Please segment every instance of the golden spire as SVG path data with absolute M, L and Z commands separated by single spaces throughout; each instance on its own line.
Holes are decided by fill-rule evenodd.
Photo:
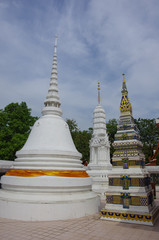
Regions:
M 98 104 L 100 104 L 100 82 L 98 82 Z
M 132 115 L 132 109 L 130 101 L 128 97 L 128 93 L 125 80 L 125 75 L 123 72 L 122 76 L 123 74 L 123 78 L 122 91 L 122 97 L 120 105 L 120 109 L 121 113 L 124 112 L 130 112 Z
M 125 77 L 124 79 L 125 74 L 123 72 L 122 76 L 123 74 L 123 83 L 125 83 Z
M 127 91 L 125 79 L 125 74 L 123 72 L 122 76 L 123 74 L 123 82 L 122 87 L 122 91 L 125 90 Z

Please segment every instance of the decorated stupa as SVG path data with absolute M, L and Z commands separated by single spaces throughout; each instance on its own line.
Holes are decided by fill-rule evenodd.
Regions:
M 21 150 L 16 153 L 17 157 L 14 162 L 13 169 L 8 171 L 1 179 L 2 188 L 0 191 L 0 217 L 12 219 L 32 221 L 43 221 L 61 219 L 68 219 L 81 217 L 98 212 L 99 197 L 91 190 L 93 182 L 81 164 L 81 155 L 76 149 L 74 144 L 67 124 L 62 117 L 62 112 L 58 89 L 57 68 L 57 37 L 55 41 L 53 62 L 49 90 L 42 111 L 42 116 L 36 121 L 24 146 Z
M 106 129 L 106 115 L 104 110 L 100 103 L 100 82 L 98 82 L 98 104 L 95 108 L 93 114 L 93 133 L 92 137 L 90 141 L 90 164 L 89 162 L 87 173 L 91 176 L 93 180 L 92 189 L 95 192 L 100 195 L 101 199 L 105 199 L 105 193 L 108 187 L 108 180 L 107 175 L 112 168 L 112 166 L 110 163 L 110 145 Z
M 144 166 L 145 160 L 144 155 L 142 151 L 142 142 L 141 144 L 139 133 L 134 121 L 132 113 L 132 107 L 128 95 L 124 74 L 123 75 L 122 96 L 120 106 L 120 116 L 114 143 L 114 147 L 115 151 L 113 155 L 112 162 L 113 167 L 112 172 L 108 175 L 109 181 L 109 185 L 108 190 L 106 193 L 106 203 L 105 208 L 101 212 L 101 219 L 132 223 L 142 224 L 147 225 L 153 225 L 157 217 L 158 209 L 155 205 L 153 197 L 152 190 L 150 183 L 150 176 Z

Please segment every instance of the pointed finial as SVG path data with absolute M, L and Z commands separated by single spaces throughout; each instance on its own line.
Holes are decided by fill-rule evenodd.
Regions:
M 100 82 L 98 82 L 98 104 L 100 104 Z
M 125 74 L 123 72 L 122 76 L 123 74 L 123 78 L 122 91 L 123 91 L 127 90 L 126 85 L 125 78 Z
M 122 76 L 123 74 L 123 83 L 125 83 L 125 76 L 124 78 L 125 74 L 123 72 Z
M 58 38 L 56 34 L 55 38 L 54 51 L 54 53 L 56 53 L 57 45 L 57 40 Z
M 58 91 L 58 87 L 57 66 L 57 56 L 56 52 L 57 48 L 57 35 L 55 38 L 54 51 L 54 53 L 52 67 L 50 82 L 50 87 L 49 85 L 48 93 L 44 102 L 45 107 L 43 108 L 42 113 L 44 115 L 50 114 L 57 115 L 61 116 L 62 115 L 62 111 L 60 107 L 61 104 Z

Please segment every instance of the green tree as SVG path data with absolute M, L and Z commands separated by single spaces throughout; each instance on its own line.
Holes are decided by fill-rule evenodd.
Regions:
M 82 159 L 80 160 L 87 160 L 85 161 L 89 162 L 90 150 L 89 146 L 89 142 L 91 138 L 92 134 L 92 128 L 89 128 L 89 130 L 85 130 L 81 131 L 79 130 L 77 122 L 73 119 L 66 119 L 66 121 L 69 126 L 70 131 L 75 145 L 78 151 L 82 154 Z
M 115 119 L 111 119 L 107 122 L 109 123 L 106 123 L 107 131 L 109 138 L 109 140 L 112 144 L 114 141 L 114 137 L 117 131 L 117 120 Z
M 148 162 L 148 158 L 152 156 L 153 155 L 153 151 L 155 148 L 157 144 L 157 140 L 159 136 L 159 130 L 156 125 L 155 119 L 140 119 L 140 117 L 137 121 L 135 118 L 135 122 L 139 130 L 140 137 L 143 144 L 143 151 L 145 155 L 145 159 L 147 163 Z
M 14 160 L 16 151 L 20 150 L 23 146 L 27 139 L 31 129 L 31 127 L 37 119 L 37 117 L 32 117 L 31 114 L 31 109 L 28 108 L 26 103 L 24 102 L 19 103 L 21 104 L 15 103 L 11 103 L 5 107 L 6 108 L 0 110 L 0 159 L 3 160 Z
M 66 121 L 69 127 L 71 134 L 74 132 L 79 131 L 78 126 L 78 125 L 74 119 L 66 119 Z
M 106 124 L 108 136 L 109 136 L 110 146 L 110 158 L 112 159 L 114 151 L 114 149 L 113 144 L 115 135 L 117 131 L 117 121 L 116 119 L 113 119 L 109 120 L 107 124 Z
M 77 120 L 71 119 L 66 119 L 67 124 L 68 124 L 71 135 L 74 143 L 77 149 L 76 143 L 77 142 L 75 142 L 78 137 L 77 136 L 79 135 L 79 131 L 80 131 L 78 127 L 78 125 L 76 121 Z
M 90 151 L 89 142 L 91 138 L 92 135 L 90 131 L 84 130 L 83 131 L 79 131 L 78 134 L 77 132 L 74 138 L 74 142 L 77 149 L 82 155 L 82 160 L 86 160 L 88 163 L 90 159 Z

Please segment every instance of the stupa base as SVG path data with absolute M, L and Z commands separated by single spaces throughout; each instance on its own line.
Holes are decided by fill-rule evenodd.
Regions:
M 109 171 L 107 170 L 103 170 L 99 169 L 101 170 L 95 169 L 97 170 L 87 170 L 87 172 L 92 179 L 92 190 L 97 194 L 100 196 L 101 200 L 105 200 L 105 194 L 108 190 L 108 178 L 107 176 Z M 107 167 L 109 166 L 107 165 L 106 165 Z
M 71 219 L 91 215 L 99 211 L 99 199 L 93 192 L 73 194 L 56 194 L 56 196 L 51 194 L 42 194 L 32 193 L 28 194 L 19 192 L 14 192 L 12 193 L 1 189 L 0 194 L 0 217 L 10 219 L 29 221 L 41 221 L 62 220 Z
M 154 226 L 155 223 L 159 215 L 159 206 L 156 206 L 151 213 L 148 214 L 148 213 L 127 212 L 123 211 L 113 211 L 102 209 L 100 213 L 102 221 L 103 220 L 116 221 L 125 223 L 129 223 L 140 224 L 145 225 Z
M 87 177 L 80 178 L 78 177 L 64 177 L 50 176 L 28 177 L 10 176 L 6 175 L 1 178 L 2 188 L 0 191 L 0 217 L 11 219 L 30 221 L 42 221 L 61 220 L 77 218 L 93 214 L 98 212 L 99 203 L 99 199 L 95 193 L 91 191 L 91 178 Z
M 108 187 L 108 183 L 105 179 L 105 181 L 101 181 L 97 179 L 93 179 L 92 187 L 92 191 L 93 191 L 97 194 L 99 195 L 101 200 L 105 200 L 105 192 L 107 191 Z

